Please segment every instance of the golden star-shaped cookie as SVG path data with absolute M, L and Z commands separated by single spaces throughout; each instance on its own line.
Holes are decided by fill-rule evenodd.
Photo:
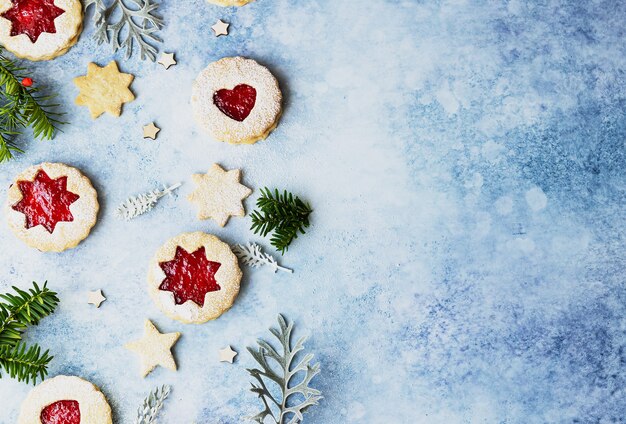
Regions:
M 145 320 L 144 337 L 138 340 L 127 343 L 124 347 L 138 354 L 141 358 L 141 372 L 143 377 L 146 376 L 159 365 L 176 372 L 177 366 L 170 350 L 180 337 L 180 332 L 163 334 L 162 335 L 150 320 Z
M 99 308 L 102 303 L 106 300 L 106 297 L 104 297 L 101 290 L 96 290 L 98 291 L 89 292 L 88 295 L 88 304 L 92 304 L 96 306 L 96 308 Z
M 191 177 L 198 187 L 188 196 L 188 200 L 193 203 L 198 207 L 198 218 L 202 220 L 209 219 L 213 219 L 222 227 L 226 224 L 230 216 L 245 216 L 242 200 L 248 197 L 253 191 L 240 183 L 241 171 L 237 169 L 226 171 L 215 163 L 206 174 L 196 174 Z
M 80 92 L 75 101 L 76 105 L 85 106 L 89 108 L 92 118 L 95 119 L 106 112 L 116 117 L 121 115 L 123 104 L 132 101 L 135 97 L 129 88 L 134 78 L 134 75 L 119 72 L 116 61 L 112 61 L 104 67 L 100 67 L 94 63 L 88 63 L 87 75 L 74 78 L 75 85 L 79 88 Z
M 210 28 L 212 28 L 214 32 L 216 37 L 218 37 L 221 35 L 228 35 L 228 30 L 229 24 L 222 21 L 223 20 L 217 20 L 219 21 Z
M 154 122 L 153 122 L 148 125 L 144 126 L 143 127 L 143 138 L 149 138 L 153 140 L 155 140 L 157 136 L 158 133 L 161 129 L 154 124 Z
M 229 346 L 225 348 L 220 350 L 219 353 L 220 358 L 220 362 L 228 362 L 232 364 L 235 356 L 237 355 L 237 352 L 232 349 L 231 346 Z
M 170 67 L 177 64 L 177 62 L 174 58 L 174 53 L 163 53 L 160 58 L 159 57 L 158 63 L 164 66 L 166 70 Z

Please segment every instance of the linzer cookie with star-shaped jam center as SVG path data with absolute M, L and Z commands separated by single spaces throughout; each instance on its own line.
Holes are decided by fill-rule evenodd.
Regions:
M 18 175 L 8 192 L 6 210 L 8 223 L 14 234 L 28 245 L 43 251 L 59 252 L 75 246 L 88 236 L 96 221 L 99 208 L 96 191 L 88 178 L 75 168 L 59 163 L 43 163 L 27 169 Z
M 0 44 L 19 57 L 36 61 L 52 59 L 65 53 L 77 42 L 79 35 L 82 30 L 83 12 L 80 0 L 0 0 Z
M 268 69 L 253 60 L 240 57 L 227 57 L 212 63 L 200 73 L 193 85 L 192 98 L 192 106 L 195 119 L 202 128 L 216 140 L 237 144 L 251 144 L 268 137 L 271 131 L 275 129 L 282 112 L 282 95 L 277 80 Z
M 214 236 L 201 232 L 182 234 L 169 240 L 158 250 L 149 266 L 148 281 L 150 295 L 161 310 L 171 318 L 186 323 L 203 323 L 217 318 L 232 306 L 238 294 L 242 275 L 237 259 L 228 245 Z

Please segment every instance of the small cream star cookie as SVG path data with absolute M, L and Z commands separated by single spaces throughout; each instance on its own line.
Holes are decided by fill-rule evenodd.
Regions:
M 225 22 L 224 23 L 221 19 L 219 20 L 218 20 L 216 24 L 215 24 L 211 27 L 214 32 L 216 37 L 218 37 L 222 35 L 228 35 L 228 30 L 229 24 Z
M 155 140 L 157 136 L 157 135 L 161 129 L 160 128 L 156 126 L 154 122 L 151 123 L 145 126 L 143 126 L 143 138 L 149 138 L 153 140 Z
M 245 212 L 242 201 L 252 193 L 251 189 L 245 186 L 240 183 L 241 171 L 237 169 L 226 171 L 217 164 L 213 164 L 206 174 L 194 174 L 192 177 L 197 187 L 188 197 L 189 201 L 198 207 L 198 218 L 202 220 L 213 219 L 222 227 L 226 224 L 230 216 L 244 216 Z
M 145 320 L 144 334 L 143 338 L 138 340 L 127 343 L 124 347 L 138 354 L 141 359 L 141 373 L 144 378 L 159 365 L 171 370 L 176 371 L 177 367 L 171 351 L 171 349 L 177 341 L 181 334 L 177 332 L 162 334 L 158 330 L 150 320 Z
M 172 66 L 177 64 L 177 62 L 174 57 L 174 53 L 163 53 L 159 59 L 158 62 L 160 64 L 167 70 L 168 69 Z
M 219 353 L 220 358 L 220 362 L 228 362 L 232 364 L 236 355 L 238 354 L 237 352 L 233 350 L 231 346 L 227 346 L 226 348 L 220 350 Z
M 88 295 L 88 304 L 92 304 L 98 308 L 100 307 L 102 303 L 106 300 L 106 296 L 103 296 L 102 290 L 98 289 L 100 290 L 89 292 Z
M 96 119 L 105 112 L 117 117 L 121 115 L 123 104 L 132 101 L 135 97 L 129 88 L 134 78 L 132 74 L 120 73 L 116 61 L 112 61 L 104 67 L 100 67 L 94 63 L 88 63 L 87 75 L 74 78 L 74 84 L 79 88 L 80 92 L 75 101 L 77 105 L 89 107 L 92 119 Z

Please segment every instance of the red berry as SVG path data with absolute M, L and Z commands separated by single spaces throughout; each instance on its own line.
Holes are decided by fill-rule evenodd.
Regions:
M 32 79 L 27 77 L 22 80 L 22 85 L 25 87 L 31 87 L 33 85 L 33 81 Z

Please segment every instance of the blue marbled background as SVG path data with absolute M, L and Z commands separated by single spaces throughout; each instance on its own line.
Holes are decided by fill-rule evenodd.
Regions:
M 310 423 L 470 423 L 621 422 L 626 419 L 626 251 L 625 246 L 626 156 L 626 3 L 619 1 L 504 1 L 262 0 L 240 9 L 225 9 L 195 1 L 163 1 L 165 51 L 175 51 L 179 64 L 167 71 L 158 65 L 111 55 L 108 46 L 95 46 L 90 22 L 78 45 L 62 58 L 35 66 L 37 80 L 58 89 L 70 122 L 52 143 L 26 141 L 27 153 L 1 168 L 1 195 L 19 170 L 42 161 L 61 161 L 80 167 L 94 180 L 103 207 L 99 223 L 90 237 L 76 249 L 60 254 L 41 254 L 16 241 L 6 226 L 0 226 L 0 289 L 47 280 L 63 299 L 59 311 L 27 335 L 48 348 L 57 355 L 49 372 L 80 375 L 103 387 L 120 423 L 129 423 L 143 396 L 157 384 L 172 383 L 174 391 L 162 416 L 162 423 L 237 423 L 258 409 L 245 368 L 254 364 L 244 348 L 266 332 L 280 311 L 296 321 L 298 335 L 309 335 L 307 346 L 322 364 L 322 374 L 313 381 L 326 398 L 306 416 Z M 304 196 L 315 208 L 311 232 L 297 241 L 282 261 L 297 271 L 292 275 L 246 269 L 243 290 L 233 309 L 215 322 L 187 327 L 162 316 L 145 293 L 145 275 L 149 258 L 166 239 L 184 231 L 205 230 L 230 242 L 263 241 L 249 232 L 249 219 L 234 219 L 224 228 L 196 220 L 194 208 L 183 197 L 192 190 L 191 174 L 205 170 L 214 162 L 244 169 L 244 182 L 258 190 L 246 203 L 249 212 L 261 186 L 281 186 Z M 269 66 L 279 78 L 287 100 L 281 124 L 268 141 L 252 146 L 229 146 L 206 139 L 192 122 L 189 101 L 192 80 L 209 62 L 228 55 L 247 55 Z M 137 100 L 127 105 L 121 118 L 89 119 L 87 109 L 72 105 L 77 92 L 70 79 L 85 72 L 88 61 L 104 64 L 114 58 L 137 77 L 133 85 Z M 152 318 L 162 330 L 184 333 L 175 350 L 180 371 L 157 370 L 144 380 L 139 377 L 136 357 L 121 345 L 140 336 L 144 318 Z M 165 198 L 154 212 L 128 224 L 114 219 L 114 208 L 129 195 L 183 180 L 178 198 Z M 0 382 L 0 423 L 12 423 L 29 387 L 4 378 Z M 102 287 L 109 300 L 97 311 L 85 303 L 86 291 Z M 230 343 L 241 354 L 233 366 L 217 362 L 217 350 Z M 142 140 L 140 126 L 154 120 L 163 129 L 157 142 Z M 231 23 L 231 35 L 216 39 L 209 28 L 219 17 Z

